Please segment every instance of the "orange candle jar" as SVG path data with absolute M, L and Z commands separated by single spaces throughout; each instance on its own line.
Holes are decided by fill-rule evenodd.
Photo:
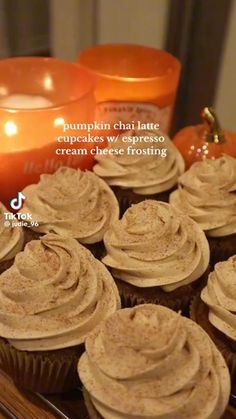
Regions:
M 111 125 L 118 121 L 123 121 L 127 123 L 135 121 L 159 123 L 161 130 L 168 132 L 170 127 L 171 120 L 180 74 L 180 64 L 178 60 L 167 52 L 147 47 L 136 45 L 129 45 L 116 44 L 112 45 L 100 45 L 82 51 L 79 57 L 79 63 L 95 75 L 97 84 L 95 92 L 96 100 L 96 120 L 110 123 Z
M 9 200 L 13 197 L 27 185 L 38 181 L 41 173 L 52 173 L 61 165 L 65 165 L 84 169 L 92 167 L 92 157 L 90 153 L 81 155 L 73 155 L 66 151 L 73 146 L 66 143 L 58 142 L 58 138 L 64 135 L 68 136 L 75 135 L 75 131 L 68 129 L 64 131 L 64 124 L 73 122 L 78 123 L 88 123 L 94 120 L 94 113 L 95 105 L 93 80 L 88 73 L 75 64 L 51 58 L 13 58 L 0 61 L 0 200 L 7 205 Z M 76 147 L 90 148 L 88 143 L 77 143 Z M 76 135 L 86 134 L 86 130 L 76 131 Z M 61 148 L 65 149 L 62 155 Z

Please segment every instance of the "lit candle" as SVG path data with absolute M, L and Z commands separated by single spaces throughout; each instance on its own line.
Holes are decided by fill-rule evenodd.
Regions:
M 180 73 L 180 64 L 178 60 L 169 53 L 152 48 L 136 45 L 123 45 L 116 44 L 112 45 L 99 45 L 82 51 L 79 57 L 79 63 L 93 73 L 97 79 L 97 84 L 95 93 L 97 105 L 96 108 L 96 119 L 113 124 L 119 120 L 130 123 L 131 121 L 152 122 L 159 123 L 161 130 L 167 132 L 169 131 Z
M 63 135 L 65 123 L 78 122 L 88 123 L 94 121 L 94 108 L 93 83 L 92 78 L 75 64 L 61 61 L 56 59 L 36 58 L 19 58 L 0 60 L 0 197 L 0 201 L 8 205 L 10 199 L 16 196 L 26 185 L 38 182 L 41 173 L 52 173 L 62 165 L 77 167 L 84 169 L 92 167 L 93 159 L 89 152 L 85 155 L 57 154 L 59 148 L 70 149 L 71 145 L 58 143 L 58 137 Z M 76 132 L 68 129 L 66 135 L 80 135 L 87 132 L 81 130 Z M 76 148 L 89 148 L 90 144 L 76 144 Z
M 13 94 L 7 96 L 0 99 L 0 107 L 19 109 L 35 109 L 51 107 L 53 104 L 50 100 L 45 97 L 37 95 L 14 94 Z

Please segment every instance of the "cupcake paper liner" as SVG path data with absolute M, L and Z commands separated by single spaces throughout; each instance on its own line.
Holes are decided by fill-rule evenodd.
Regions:
M 231 403 L 236 407 L 236 350 L 231 347 L 229 339 L 221 332 L 216 329 L 208 320 L 208 308 L 205 304 L 201 299 L 199 294 L 195 296 L 190 305 L 190 315 L 191 319 L 200 325 L 210 337 L 213 341 L 223 356 L 228 366 L 231 378 Z M 234 343 L 235 347 L 236 349 L 236 343 Z
M 207 270 L 203 276 L 189 285 L 183 286 L 174 291 L 169 293 L 165 292 L 158 287 L 144 288 L 139 288 L 126 283 L 124 281 L 114 278 L 119 291 L 122 303 L 122 307 L 134 307 L 132 306 L 148 303 L 156 304 L 165 306 L 177 312 L 181 311 L 183 315 L 188 316 L 189 314 L 189 307 L 190 303 L 195 295 L 205 286 L 207 279 L 209 270 Z
M 55 351 L 39 352 L 31 352 L 21 351 L 16 349 L 3 339 L 0 339 L 0 364 L 2 369 L 12 378 L 16 385 L 30 391 L 50 394 L 68 391 L 76 388 L 79 384 L 79 380 L 77 372 L 77 365 L 79 357 L 83 351 L 83 345 L 79 346 L 73 350 L 72 348 L 64 349 Z
M 132 307 L 138 305 L 145 304 L 150 303 L 148 304 L 153 304 L 162 305 L 167 307 L 177 312 L 180 311 L 185 314 L 187 314 L 190 300 L 191 298 L 190 296 L 186 296 L 178 299 L 166 301 L 167 300 L 157 297 L 155 299 L 155 297 L 148 299 L 132 296 L 134 295 L 125 295 L 121 294 L 121 297 L 122 307 Z
M 230 257 L 236 254 L 236 234 L 233 234 L 228 236 L 222 237 L 208 237 L 208 240 L 210 248 L 210 263 L 213 268 L 214 266 L 217 262 L 226 260 Z

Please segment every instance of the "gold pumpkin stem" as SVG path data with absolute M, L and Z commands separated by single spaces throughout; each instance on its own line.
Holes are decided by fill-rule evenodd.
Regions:
M 214 110 L 210 107 L 206 107 L 202 110 L 201 115 L 203 121 L 207 126 L 207 130 L 204 136 L 205 141 L 210 142 L 208 143 L 213 143 L 217 144 L 225 142 L 225 138 L 223 130 L 222 130 L 219 122 Z

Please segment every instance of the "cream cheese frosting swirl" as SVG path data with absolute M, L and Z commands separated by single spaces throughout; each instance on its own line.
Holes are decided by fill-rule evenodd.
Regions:
M 225 155 L 215 160 L 207 160 L 200 162 L 194 163 L 189 170 L 182 175 L 179 179 L 179 185 L 178 190 L 174 191 L 170 196 L 170 203 L 196 221 L 205 232 L 207 236 L 214 237 L 218 237 L 230 235 L 236 233 L 236 159 L 227 155 Z
M 167 203 L 151 200 L 146 200 L 138 204 L 134 205 L 126 211 L 122 219 L 114 223 L 106 233 L 104 239 L 107 255 L 103 258 L 103 262 L 111 268 L 114 276 L 137 287 L 150 287 L 157 286 L 161 287 L 164 291 L 168 292 L 199 279 L 206 270 L 209 263 L 209 246 L 204 233 L 196 223 L 188 217 L 179 213 Z
M 41 175 L 39 183 L 26 187 L 23 192 L 26 197 L 25 203 L 20 213 L 31 213 L 34 222 L 37 222 L 40 226 L 31 228 L 40 233 L 55 233 L 61 235 L 78 239 L 81 243 L 88 244 L 95 243 L 101 241 L 105 232 L 109 226 L 111 222 L 119 218 L 119 206 L 115 195 L 106 183 L 92 172 L 77 170 L 70 168 L 64 167 L 59 169 L 53 174 L 45 174 Z
M 115 186 L 119 186 L 123 188 L 131 188 L 136 193 L 142 195 L 155 194 L 169 190 L 177 184 L 178 177 L 183 173 L 185 167 L 183 158 L 178 150 L 168 136 L 157 131 L 156 132 L 141 130 L 129 131 L 121 134 L 117 142 L 108 144 L 111 149 L 113 147 L 125 150 L 123 154 L 96 155 L 97 164 L 93 168 L 95 173 L 101 177 L 110 185 Z M 128 154 L 128 149 L 131 143 L 126 141 L 126 137 L 146 137 L 146 140 L 139 141 L 132 145 L 132 149 L 142 149 L 144 154 Z M 145 154 L 150 148 L 166 150 L 166 156 L 152 155 Z M 157 138 L 162 136 L 165 138 L 164 142 L 153 142 L 147 141 L 148 138 Z
M 120 308 L 120 299 L 113 279 L 103 264 L 93 257 L 91 253 L 74 239 L 70 238 L 63 238 L 54 234 L 44 235 L 40 240 L 34 240 L 28 243 L 23 251 L 16 256 L 13 266 L 0 276 L 0 336 L 5 338 L 16 348 L 20 350 L 35 351 L 52 350 L 75 346 L 83 343 L 88 333 L 102 320 Z
M 236 255 L 226 261 L 217 263 L 215 266 L 214 271 L 210 273 L 206 287 L 203 290 L 200 297 L 209 308 L 209 320 L 211 324 L 228 337 L 236 341 L 236 301 L 235 297 L 236 293 Z
M 5 213 L 9 213 L 5 207 L 0 201 L 0 263 L 6 261 L 14 259 L 15 255 L 22 250 L 24 242 L 24 236 L 22 228 L 18 226 L 15 227 L 10 225 L 6 227 L 5 221 L 6 223 Z
M 148 304 L 128 309 L 119 310 L 93 330 L 86 340 L 86 351 L 80 359 L 78 366 L 79 375 L 93 405 L 104 419 L 158 419 L 219 419 L 225 411 L 230 393 L 230 379 L 228 369 L 222 356 L 204 330 L 190 319 L 185 318 L 165 307 L 156 305 Z

